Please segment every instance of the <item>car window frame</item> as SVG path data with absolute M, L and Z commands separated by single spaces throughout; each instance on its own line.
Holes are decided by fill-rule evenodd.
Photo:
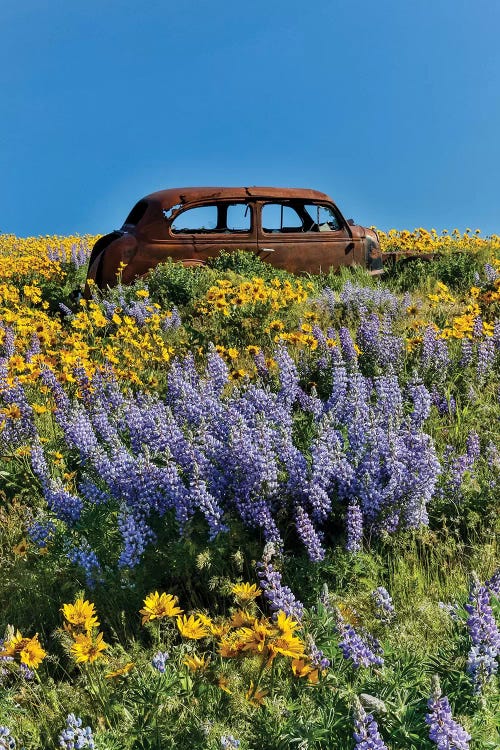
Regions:
M 296 235 L 304 236 L 309 235 L 313 236 L 320 235 L 329 236 L 330 232 L 303 231 L 300 229 L 295 232 L 265 231 L 263 224 L 263 210 L 266 205 L 280 205 L 287 206 L 293 209 L 301 220 L 301 215 L 295 206 L 300 203 L 305 211 L 305 205 L 312 205 L 327 208 L 333 213 L 337 220 L 339 228 L 331 231 L 331 233 L 341 232 L 347 230 L 350 235 L 345 221 L 341 213 L 333 203 L 326 201 L 306 199 L 284 199 L 274 198 L 260 202 L 259 219 L 259 231 L 263 236 L 270 237 Z
M 255 234 L 256 224 L 256 214 L 254 201 L 233 199 L 227 199 L 215 201 L 200 201 L 184 204 L 181 208 L 168 218 L 164 216 L 164 220 L 168 231 L 169 238 L 177 239 L 184 236 L 188 237 L 195 236 L 205 237 L 216 236 L 233 236 L 250 237 Z M 250 211 L 250 226 L 248 230 L 229 230 L 227 226 L 223 229 L 211 229 L 203 231 L 182 231 L 176 232 L 172 230 L 172 225 L 176 218 L 182 214 L 192 209 L 202 207 L 213 206 L 217 206 L 217 222 L 219 222 L 219 206 L 243 205 Z M 226 223 L 227 221 L 227 210 L 226 212 Z

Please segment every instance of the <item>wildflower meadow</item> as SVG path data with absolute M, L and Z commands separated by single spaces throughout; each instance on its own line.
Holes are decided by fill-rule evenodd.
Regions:
M 390 265 L 381 279 L 355 267 L 316 276 L 293 276 L 242 252 L 221 255 L 199 269 L 166 262 L 131 286 L 117 285 L 86 300 L 81 295 L 94 237 L 0 238 L 0 748 L 95 748 L 99 750 L 217 750 L 306 750 L 497 750 L 500 746 L 500 566 L 498 550 L 500 467 L 500 237 L 469 230 L 464 233 L 419 230 L 380 233 L 384 250 L 416 253 L 414 259 Z

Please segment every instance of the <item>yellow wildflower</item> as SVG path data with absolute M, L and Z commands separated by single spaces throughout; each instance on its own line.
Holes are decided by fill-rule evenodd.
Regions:
M 131 671 L 136 664 L 132 662 L 130 662 L 121 667 L 116 670 L 105 675 L 105 679 L 110 679 L 118 677 L 127 675 Z
M 255 584 L 245 583 L 240 583 L 232 586 L 231 590 L 235 597 L 239 602 L 245 603 L 254 599 L 261 595 L 261 591 Z
M 87 600 L 83 600 L 83 598 L 77 598 L 75 602 L 63 605 L 61 610 L 66 621 L 72 628 L 90 630 L 95 627 L 99 627 L 99 623 L 96 616 L 95 605 Z
M 206 658 L 194 654 L 191 656 L 186 656 L 183 662 L 188 668 L 190 671 L 197 672 L 205 671 L 208 666 L 210 661 L 210 657 Z
M 71 653 L 77 663 L 83 663 L 87 662 L 92 663 L 104 655 L 102 652 L 109 646 L 103 640 L 103 633 L 100 632 L 94 637 L 88 634 L 77 634 L 71 647 Z
M 245 696 L 246 700 L 252 705 L 257 706 L 263 705 L 265 696 L 267 695 L 268 691 L 266 690 L 259 689 L 255 687 L 253 681 L 250 681 L 250 686 Z
M 192 614 L 189 618 L 185 615 L 182 617 L 177 617 L 177 626 L 182 637 L 198 640 L 209 635 L 209 632 L 206 626 L 204 626 L 201 620 L 196 618 Z
M 25 556 L 27 551 L 28 547 L 26 539 L 22 539 L 18 544 L 14 546 L 12 550 L 15 555 L 21 556 Z
M 161 595 L 157 591 L 148 595 L 144 600 L 144 608 L 140 610 L 140 614 L 143 615 L 142 620 L 143 625 L 147 622 L 165 617 L 172 617 L 183 614 L 183 610 L 177 607 L 178 597 L 163 593 Z
M 19 629 L 14 636 L 4 643 L 3 649 L 0 653 L 0 657 L 10 657 L 31 668 L 37 669 L 41 662 L 46 657 L 46 652 L 40 645 L 37 634 L 31 638 L 23 637 Z

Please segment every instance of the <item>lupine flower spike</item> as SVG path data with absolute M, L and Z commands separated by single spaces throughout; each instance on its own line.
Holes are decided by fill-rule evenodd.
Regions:
M 425 720 L 429 727 L 429 737 L 436 745 L 439 750 L 468 750 L 471 737 L 463 728 L 460 724 L 453 719 L 449 702 L 447 697 L 441 695 L 441 690 L 438 676 L 435 675 L 432 682 L 432 693 L 428 703 L 429 712 L 426 715 Z

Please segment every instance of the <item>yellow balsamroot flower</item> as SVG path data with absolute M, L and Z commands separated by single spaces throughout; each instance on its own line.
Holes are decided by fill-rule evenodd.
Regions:
M 241 368 L 237 369 L 233 369 L 230 373 L 230 379 L 234 381 L 240 380 L 249 374 L 245 369 Z
M 161 595 L 156 591 L 147 596 L 144 601 L 144 608 L 140 610 L 140 614 L 143 615 L 142 620 L 143 625 L 147 622 L 165 617 L 172 617 L 183 614 L 183 610 L 177 607 L 178 597 L 163 593 Z
M 299 625 L 299 623 L 288 616 L 282 611 L 280 610 L 277 615 L 276 626 L 282 635 L 292 634 L 294 630 L 296 630 Z
M 267 331 L 280 330 L 280 331 L 284 329 L 284 324 L 282 321 L 278 320 L 274 320 L 269 323 L 268 329 L 265 330 Z
M 227 658 L 235 658 L 241 655 L 243 650 L 243 641 L 234 633 L 229 636 L 222 639 L 219 644 L 219 653 L 222 657 Z
M 226 621 L 222 621 L 216 623 L 212 622 L 209 626 L 211 634 L 217 638 L 221 639 L 225 637 L 228 633 L 231 628 L 231 624 Z
M 253 681 L 250 681 L 250 686 L 245 696 L 246 700 L 252 705 L 257 706 L 263 705 L 265 697 L 269 691 L 260 689 L 254 686 Z
M 317 668 L 313 668 L 306 660 L 302 659 L 294 659 L 292 662 L 292 673 L 297 677 L 302 678 L 307 677 L 308 682 L 312 684 L 317 684 L 319 677 L 319 671 Z
M 251 355 L 255 356 L 256 355 L 260 352 L 260 347 L 254 345 L 250 345 L 246 347 L 246 351 Z
M 82 629 L 89 631 L 100 624 L 97 619 L 97 614 L 95 610 L 95 605 L 87 600 L 83 600 L 83 598 L 77 598 L 74 603 L 64 604 L 61 609 L 64 617 L 70 628 Z
M 22 557 L 25 556 L 27 551 L 28 547 L 26 539 L 22 539 L 19 543 L 12 548 L 12 550 L 14 554 Z
M 88 634 L 79 634 L 75 635 L 73 643 L 70 650 L 72 655 L 77 663 L 92 663 L 103 656 L 103 651 L 109 647 L 103 640 L 103 633 L 100 632 L 94 637 Z
M 189 618 L 185 615 L 182 617 L 177 617 L 177 626 L 182 637 L 197 640 L 209 636 L 209 631 L 207 628 L 199 618 L 195 618 L 192 614 Z
M 289 634 L 284 636 L 279 636 L 268 643 L 268 663 L 270 663 L 278 654 L 296 659 L 302 657 L 304 654 L 304 644 L 300 639 L 292 635 Z
M 263 653 L 267 646 L 267 640 L 272 635 L 272 631 L 269 627 L 268 622 L 255 619 L 252 627 L 248 628 L 242 628 L 237 631 L 237 635 L 241 640 L 243 644 L 243 650 L 255 653 Z
M 135 664 L 136 663 L 130 662 L 121 667 L 116 670 L 105 675 L 105 679 L 110 679 L 126 675 L 134 668 Z
M 186 656 L 184 660 L 183 659 L 183 664 L 187 666 L 190 671 L 197 672 L 201 672 L 206 670 L 208 666 L 210 661 L 210 657 L 206 658 L 194 654 L 191 656 Z
M 208 616 L 202 612 L 195 612 L 194 615 L 197 619 L 199 619 L 204 626 L 211 628 L 213 624 L 212 619 Z
M 48 408 L 44 405 L 34 404 L 32 404 L 32 409 L 38 414 L 43 414 L 47 412 L 48 412 Z
M 46 657 L 46 652 L 41 646 L 38 639 L 38 634 L 30 638 L 23 637 L 19 629 L 14 636 L 4 643 L 4 648 L 0 653 L 0 657 L 10 657 L 30 668 L 37 669 L 41 662 Z
M 240 583 L 232 586 L 231 590 L 238 602 L 246 603 L 253 600 L 261 595 L 261 590 L 254 584 L 244 583 Z
M 142 289 L 136 291 L 136 296 L 140 298 L 145 298 L 149 297 L 149 291 L 147 290 Z
M 231 627 L 239 628 L 248 626 L 252 625 L 255 617 L 245 610 L 240 609 L 232 615 L 230 622 Z
M 229 688 L 229 680 L 224 676 L 222 675 L 218 677 L 218 679 L 217 684 L 220 689 L 229 694 L 232 694 L 232 692 Z
M 12 404 L 1 412 L 2 413 L 7 417 L 11 419 L 19 419 L 21 416 L 21 412 L 20 408 L 16 405 L 15 404 Z

